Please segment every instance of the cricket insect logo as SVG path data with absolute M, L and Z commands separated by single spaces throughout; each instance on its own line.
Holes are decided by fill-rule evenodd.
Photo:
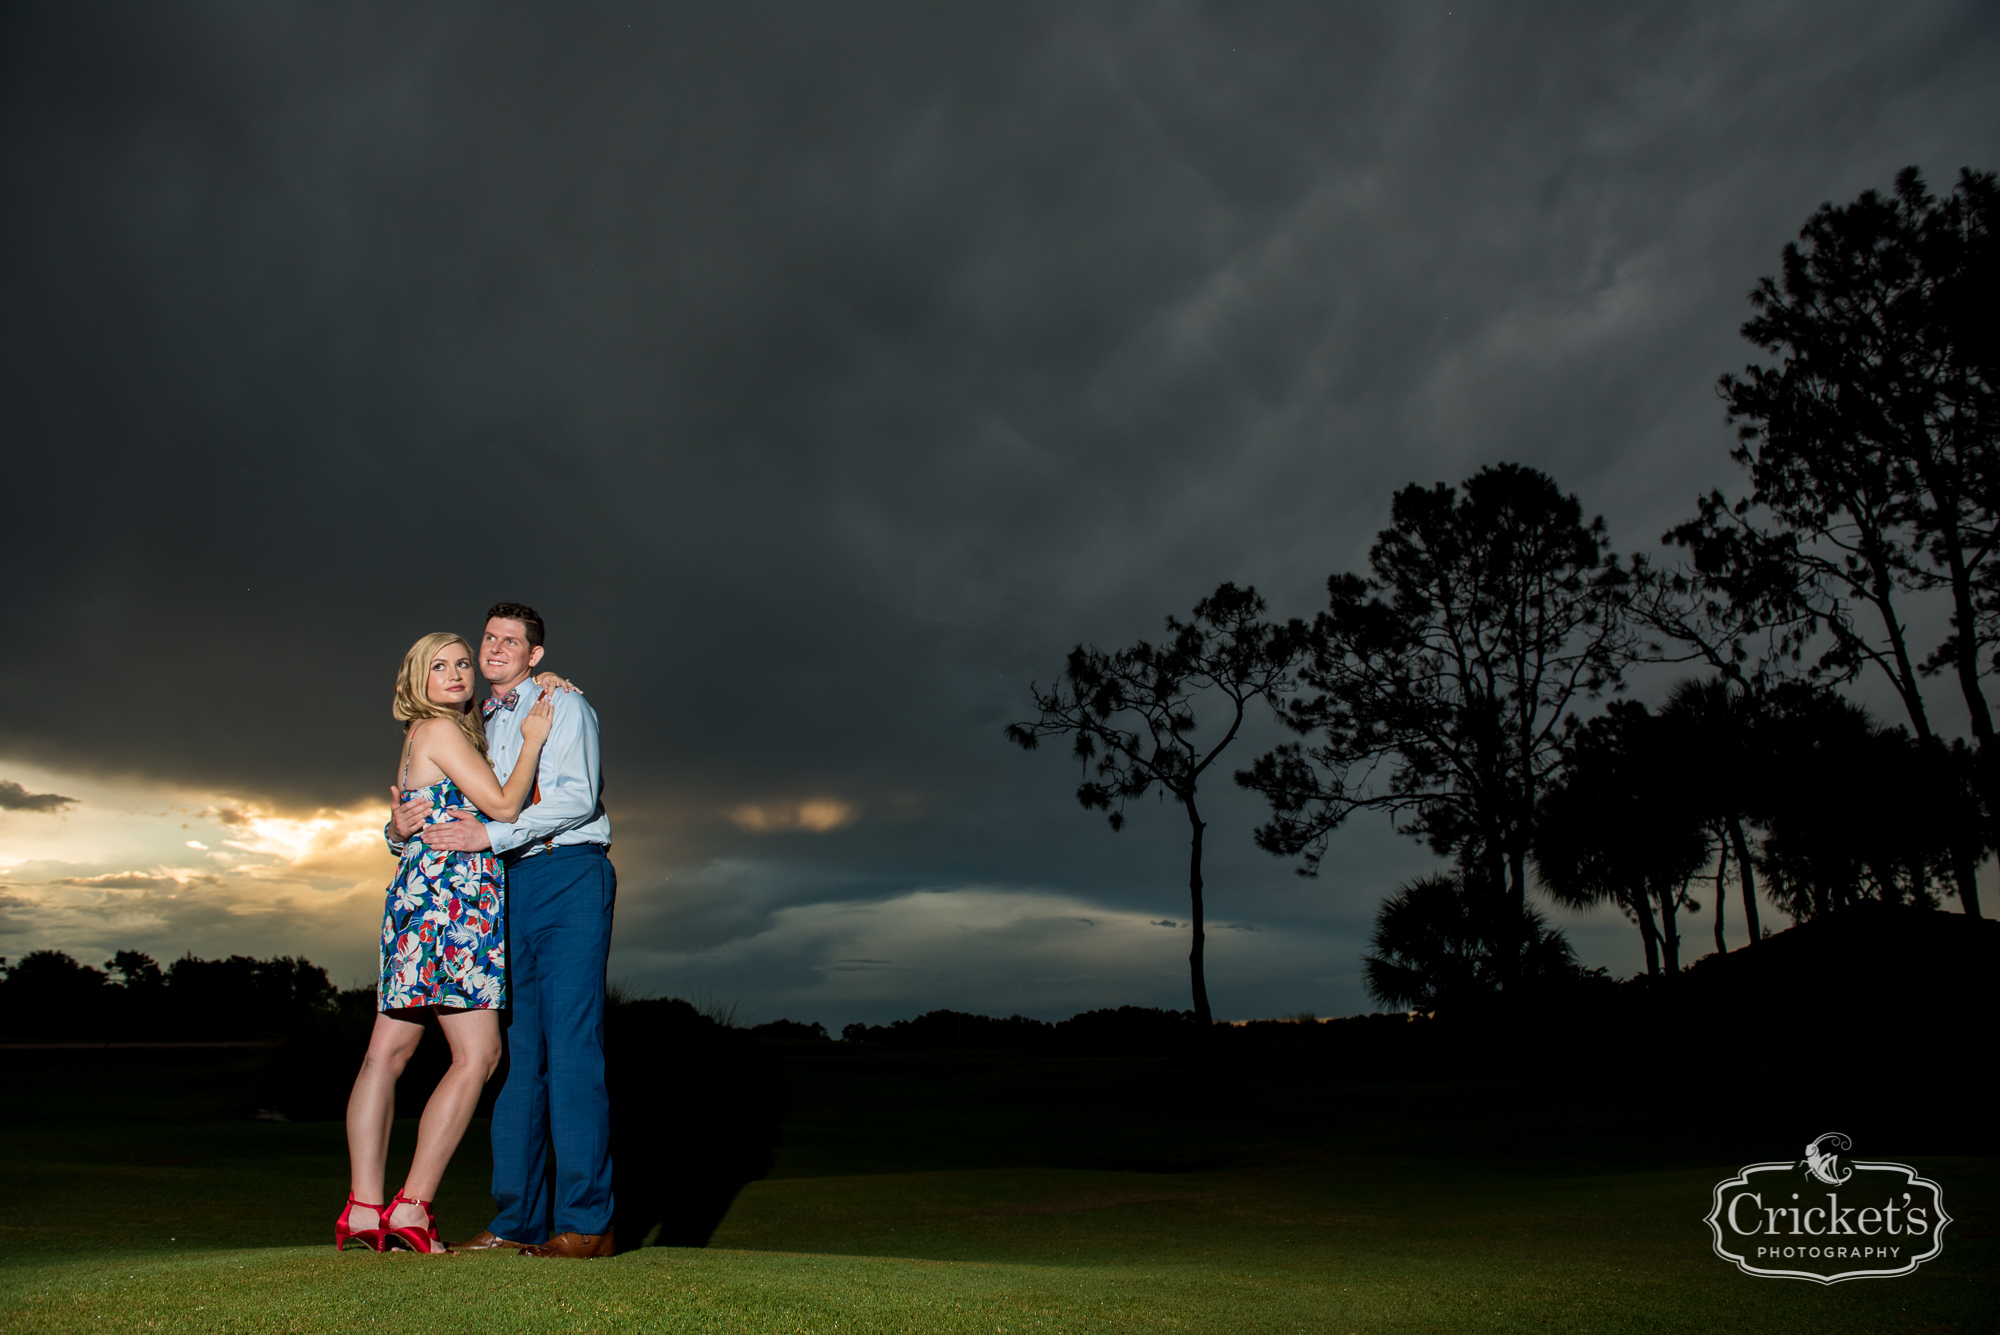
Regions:
M 1851 1167 L 1845 1173 L 1837 1172 L 1838 1165 L 1835 1153 L 1825 1148 L 1830 1145 L 1841 1152 L 1852 1148 L 1851 1139 L 1842 1133 L 1827 1133 L 1817 1138 L 1806 1147 L 1804 1166 L 1811 1175 L 1823 1183 L 1833 1186 L 1843 1185 L 1853 1176 Z

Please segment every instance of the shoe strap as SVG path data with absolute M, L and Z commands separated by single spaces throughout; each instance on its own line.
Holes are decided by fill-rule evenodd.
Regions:
M 398 1203 L 408 1203 L 419 1207 L 425 1212 L 426 1222 L 422 1230 L 435 1237 L 436 1229 L 433 1202 L 409 1197 L 399 1190 L 380 1216 L 385 1228 L 413 1229 L 418 1226 L 408 1225 L 397 1226 L 390 1224 L 389 1218 Z

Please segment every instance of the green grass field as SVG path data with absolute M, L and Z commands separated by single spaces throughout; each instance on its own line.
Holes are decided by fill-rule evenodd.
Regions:
M 882 1171 L 895 1143 L 865 1134 L 868 1120 L 848 1089 L 844 1113 L 800 1117 L 770 1177 L 745 1188 L 707 1250 L 645 1248 L 608 1261 L 563 1264 L 498 1253 L 437 1258 L 332 1252 L 330 1223 L 344 1193 L 344 1149 L 338 1124 L 258 1122 L 232 1115 L 231 1068 L 193 1065 L 116 1097 L 78 1068 L 6 1072 L 0 1206 L 0 1330 L 15 1331 L 933 1331 L 1579 1331 L 1936 1332 L 1998 1329 L 1991 1212 L 2000 1164 L 1990 1159 L 1926 1159 L 1955 1217 L 1943 1257 L 1909 1278 L 1819 1286 L 1746 1277 L 1712 1255 L 1703 1219 L 1713 1183 L 1736 1164 L 1629 1165 L 1353 1152 L 1306 1138 L 1225 1155 L 1222 1166 L 1195 1172 L 1137 1172 L 1061 1166 L 1045 1136 L 1013 1163 L 986 1146 L 953 1168 L 949 1136 L 909 1146 L 917 1171 Z M 440 1197 L 441 1226 L 466 1236 L 485 1223 L 483 1128 L 477 1128 Z

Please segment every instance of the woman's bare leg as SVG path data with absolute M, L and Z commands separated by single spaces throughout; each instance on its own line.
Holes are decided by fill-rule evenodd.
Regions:
M 443 1010 L 437 1011 L 442 1030 L 452 1050 L 453 1063 L 427 1103 L 420 1122 L 417 1148 L 402 1193 L 409 1200 L 433 1200 L 443 1174 L 474 1113 L 484 1086 L 498 1065 L 501 1054 L 501 1034 L 497 1010 Z M 396 1226 L 422 1226 L 425 1221 L 422 1210 L 403 1203 L 392 1212 L 391 1223 Z
M 384 1180 L 388 1143 L 393 1122 L 395 1084 L 424 1034 L 420 1023 L 378 1012 L 366 1054 L 351 1093 L 345 1114 L 351 1166 L 350 1190 L 358 1202 L 386 1203 Z M 377 1226 L 373 1211 L 358 1209 L 350 1217 L 350 1228 L 365 1229 Z

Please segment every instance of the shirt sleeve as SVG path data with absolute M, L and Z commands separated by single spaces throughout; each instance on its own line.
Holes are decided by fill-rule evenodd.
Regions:
M 393 834 L 393 821 L 385 822 L 383 829 L 383 835 L 391 855 L 400 859 L 407 845 L 406 841 L 398 841 Z
M 555 717 L 536 769 L 541 799 L 525 809 L 513 823 L 491 822 L 487 827 L 494 853 L 503 853 L 558 834 L 594 819 L 598 813 L 601 788 L 598 724 L 594 711 L 580 696 L 561 691 L 555 699 Z

